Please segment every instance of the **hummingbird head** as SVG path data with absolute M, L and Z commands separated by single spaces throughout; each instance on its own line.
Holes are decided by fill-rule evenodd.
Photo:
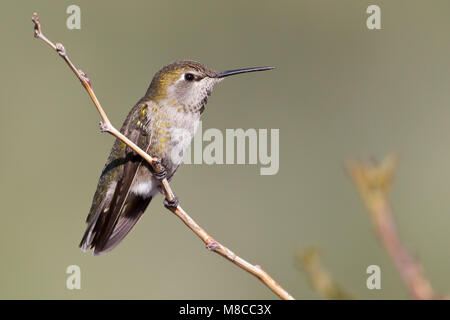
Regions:
M 222 72 L 213 70 L 195 61 L 191 61 L 183 60 L 172 63 L 164 67 L 155 74 L 147 91 L 146 96 L 152 99 L 156 102 L 164 103 L 170 106 L 178 107 L 182 106 L 186 110 L 193 112 L 202 112 L 209 96 L 215 84 L 221 81 L 228 76 L 242 73 L 269 70 L 274 67 L 264 67 L 237 69 L 224 71 Z

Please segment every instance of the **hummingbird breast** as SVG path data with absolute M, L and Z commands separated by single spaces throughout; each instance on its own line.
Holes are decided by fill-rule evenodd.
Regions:
M 176 108 L 170 108 L 167 112 L 167 116 L 170 120 L 166 124 L 166 134 L 156 139 L 159 148 L 163 150 L 161 156 L 162 162 L 168 172 L 168 177 L 171 177 L 182 162 L 186 151 L 190 145 L 198 127 L 200 120 L 200 114 L 196 112 L 191 112 L 183 107 Z
M 148 112 L 147 124 L 144 129 L 148 138 L 148 147 L 147 152 L 152 156 L 156 156 L 160 158 L 167 172 L 167 177 L 169 181 L 182 162 L 185 153 L 191 143 L 199 124 L 200 118 L 200 112 L 193 112 L 187 106 L 181 105 L 166 104 L 159 106 L 152 101 L 147 103 Z M 142 172 L 136 177 L 136 181 L 133 183 L 132 190 L 137 194 L 150 196 L 154 195 L 156 187 L 159 186 L 159 182 L 153 178 L 147 165 L 141 169 Z

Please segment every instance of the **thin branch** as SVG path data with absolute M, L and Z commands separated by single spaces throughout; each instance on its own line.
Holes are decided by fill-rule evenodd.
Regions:
M 347 300 L 352 299 L 352 296 L 346 292 L 339 283 L 334 280 L 329 273 L 323 266 L 321 262 L 320 252 L 317 248 L 311 247 L 298 253 L 298 259 L 301 263 L 301 267 L 307 275 L 312 286 L 317 292 L 321 296 L 326 299 L 341 300 Z
M 61 56 L 80 81 L 89 94 L 97 109 L 102 119 L 100 126 L 101 131 L 110 133 L 130 147 L 153 167 L 156 173 L 160 173 L 164 171 L 160 159 L 150 156 L 126 137 L 113 127 L 96 96 L 93 90 L 89 79 L 85 73 L 75 67 L 68 57 L 64 47 L 61 43 L 54 44 L 43 35 L 37 13 L 33 13 L 32 19 L 34 26 L 34 33 L 35 37 L 41 39 L 46 43 Z M 171 211 L 185 223 L 205 244 L 208 249 L 222 256 L 236 265 L 258 278 L 270 289 L 281 298 L 287 300 L 295 299 L 279 285 L 259 266 L 251 264 L 238 256 L 230 250 L 215 240 L 203 229 L 184 211 L 180 205 L 175 206 L 166 206 Z M 161 182 L 162 188 L 168 202 L 175 202 L 176 198 L 167 180 L 163 179 Z
M 353 181 L 365 206 L 369 210 L 374 228 L 383 246 L 390 256 L 409 292 L 411 296 L 416 299 L 430 299 L 437 298 L 430 283 L 424 274 L 423 268 L 419 262 L 412 256 L 404 246 L 399 238 L 392 212 L 392 209 L 388 198 L 388 194 L 391 187 L 396 163 L 395 158 L 391 156 L 385 159 L 379 166 L 369 163 L 356 162 L 350 163 L 347 167 L 348 174 Z

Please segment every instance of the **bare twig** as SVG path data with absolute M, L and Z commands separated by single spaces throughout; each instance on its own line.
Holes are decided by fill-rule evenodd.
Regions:
M 329 273 L 322 265 L 320 257 L 320 253 L 318 249 L 313 247 L 311 247 L 298 253 L 298 259 L 301 263 L 301 268 L 305 271 L 312 286 L 317 292 L 321 296 L 326 299 L 343 300 L 348 300 L 353 298 L 344 290 L 340 284 L 333 280 Z
M 127 145 L 151 165 L 157 173 L 161 173 L 164 169 L 161 165 L 160 159 L 150 156 L 130 140 L 122 134 L 112 125 L 100 104 L 93 90 L 89 79 L 85 73 L 75 67 L 68 57 L 64 47 L 61 43 L 54 44 L 43 35 L 37 13 L 33 13 L 32 19 L 34 26 L 34 33 L 35 37 L 41 39 L 59 54 L 64 60 L 80 81 L 89 94 L 97 109 L 102 119 L 100 126 L 101 131 L 110 133 Z M 182 209 L 180 205 L 175 206 L 166 206 L 171 211 L 185 223 L 205 244 L 208 249 L 224 257 L 236 265 L 258 278 L 269 288 L 281 298 L 287 300 L 293 300 L 293 297 L 272 279 L 260 266 L 252 265 L 215 240 L 203 229 Z M 164 193 L 168 202 L 174 202 L 176 198 L 167 180 L 163 179 L 161 182 Z
M 348 164 L 347 170 L 356 187 L 363 202 L 371 214 L 371 218 L 376 232 L 381 242 L 388 253 L 406 285 L 411 296 L 416 299 L 434 299 L 436 296 L 429 281 L 425 276 L 421 265 L 408 251 L 404 246 L 399 238 L 388 197 L 392 183 L 396 162 L 394 156 L 389 156 L 379 166 L 369 163 L 355 162 Z

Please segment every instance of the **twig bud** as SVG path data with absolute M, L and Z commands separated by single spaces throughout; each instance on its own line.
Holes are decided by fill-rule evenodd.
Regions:
M 61 43 L 57 43 L 55 44 L 56 50 L 60 56 L 64 56 L 66 55 L 66 51 L 64 47 Z

